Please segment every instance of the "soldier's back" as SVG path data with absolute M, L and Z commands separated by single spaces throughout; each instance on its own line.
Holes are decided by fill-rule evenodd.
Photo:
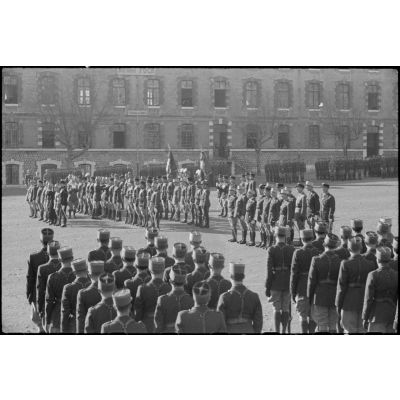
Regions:
M 210 276 L 207 280 L 210 286 L 211 291 L 211 295 L 210 300 L 207 306 L 211 309 L 216 309 L 217 307 L 219 298 L 221 294 L 226 292 L 232 287 L 232 283 L 228 280 L 225 279 L 221 276 Z
M 112 321 L 104 323 L 101 328 L 101 333 L 108 334 L 146 334 L 147 332 L 145 325 L 141 321 L 137 322 L 133 319 L 129 317 L 118 316 Z
M 202 334 L 225 333 L 227 332 L 226 326 L 223 314 L 218 311 L 211 310 L 207 307 L 195 307 L 189 310 L 186 310 L 179 312 L 176 320 L 176 329 L 177 333 Z
M 137 272 L 135 268 L 129 269 L 125 267 L 121 268 L 123 269 L 119 269 L 113 272 L 114 278 L 115 276 L 115 281 L 116 289 L 123 289 L 125 281 L 130 279 L 134 277 L 135 276 Z
M 101 333 L 101 328 L 103 324 L 116 318 L 116 311 L 113 305 L 111 298 L 104 300 L 89 308 L 86 318 L 85 323 L 85 333 Z

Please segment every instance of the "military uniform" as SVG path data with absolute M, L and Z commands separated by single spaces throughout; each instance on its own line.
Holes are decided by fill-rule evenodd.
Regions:
M 88 287 L 90 284 L 90 279 L 87 277 L 76 277 L 73 282 L 65 285 L 63 289 L 61 303 L 61 333 L 76 333 L 76 315 L 77 297 L 79 290 Z M 75 272 L 87 271 L 86 261 L 82 259 L 72 261 L 72 265 L 73 269 Z
M 380 263 L 379 268 L 369 273 L 367 278 L 362 315 L 363 321 L 369 322 L 368 332 L 393 333 L 393 326 L 398 298 L 398 272 L 391 269 L 388 263 L 390 260 L 390 249 L 386 248 L 377 248 L 377 259 Z
M 45 300 L 47 281 L 49 276 L 60 269 L 61 264 L 58 258 L 53 258 L 46 263 L 38 267 L 37 278 L 37 292 L 36 296 L 37 304 L 37 310 L 40 316 L 44 321 L 45 309 Z M 48 244 L 47 250 L 48 254 L 53 255 L 53 256 L 57 254 L 57 250 L 61 247 L 58 241 L 53 241 Z
M 247 243 L 250 247 L 255 245 L 255 227 L 256 223 L 255 218 L 257 203 L 255 197 L 255 192 L 251 190 L 248 191 L 249 195 L 249 198 L 246 204 L 245 211 L 246 209 L 245 218 L 245 222 L 246 222 L 250 237 L 250 241 Z
M 326 223 L 328 227 L 328 232 L 331 233 L 334 219 L 335 207 L 335 199 L 333 195 L 329 193 L 323 193 L 321 196 L 321 217 L 322 221 Z M 329 184 L 325 183 L 322 183 L 322 186 L 329 188 Z
M 235 216 L 238 220 L 241 226 L 242 236 L 242 240 L 238 243 L 242 244 L 246 244 L 247 230 L 247 226 L 245 220 L 246 209 L 246 205 L 248 200 L 247 196 L 245 193 L 241 193 L 238 197 L 235 205 L 234 218 Z
M 77 333 L 84 333 L 84 329 L 86 316 L 89 308 L 95 305 L 101 301 L 101 295 L 98 289 L 98 282 L 92 282 L 91 285 L 86 288 L 79 290 L 77 298 Z
M 351 237 L 351 228 L 348 226 L 342 226 L 340 229 L 340 235 L 342 239 L 342 243 L 341 244 L 335 251 L 335 252 L 339 257 L 342 260 L 346 260 L 350 257 L 350 253 L 348 249 L 348 245 L 347 242 Z
M 211 292 L 210 299 L 207 306 L 211 309 L 216 309 L 217 307 L 219 298 L 221 294 L 226 292 L 232 287 L 232 283 L 230 281 L 223 278 L 219 271 L 223 269 L 225 260 L 223 255 L 219 253 L 212 253 L 209 260 L 211 271 L 211 275 L 208 277 L 207 282 L 209 284 Z
M 320 253 L 321 255 L 324 251 L 324 242 L 325 238 L 323 237 L 319 237 L 312 242 L 312 244 Z M 327 227 L 325 223 L 321 222 L 317 222 L 315 225 L 315 232 L 321 234 L 326 234 L 327 232 Z
M 187 310 L 193 307 L 194 303 L 192 297 L 187 294 L 182 286 L 185 282 L 186 278 L 186 269 L 176 265 L 172 267 L 170 276 L 172 284 L 174 285 L 172 289 L 168 294 L 158 297 L 154 319 L 156 333 L 171 333 L 175 332 L 175 324 L 178 313 L 183 310 Z
M 157 302 L 159 296 L 171 292 L 171 285 L 162 281 L 160 278 L 153 278 L 147 283 L 139 286 L 134 303 L 134 315 L 136 321 L 143 321 L 149 334 L 154 332 L 154 315 Z M 165 268 L 163 259 L 159 257 L 155 257 L 150 260 L 149 270 L 156 275 L 161 273 L 162 274 Z
M 307 296 L 307 284 L 309 271 L 311 263 L 313 257 L 319 254 L 318 250 L 310 243 L 306 243 L 303 247 L 294 251 L 291 265 L 290 286 L 290 292 L 291 296 L 296 303 L 296 310 L 300 318 L 302 333 L 313 333 L 314 329 L 314 322 L 311 318 L 311 313 L 310 300 Z M 312 238 L 313 233 L 312 230 L 302 230 L 301 235 L 302 239 L 306 238 L 307 239 Z
M 307 296 L 310 300 L 311 304 L 311 315 L 318 327 L 318 332 L 331 332 L 335 331 L 338 317 L 335 305 L 336 288 L 341 261 L 334 251 L 330 250 L 312 258 L 308 279 L 307 290 Z M 334 235 L 330 234 L 325 238 L 325 243 L 331 247 L 337 245 L 338 238 Z
M 362 311 L 366 281 L 368 274 L 374 269 L 374 265 L 363 257 L 360 253 L 352 256 L 347 260 L 343 260 L 340 267 L 336 297 L 336 306 L 341 315 L 341 323 L 346 333 L 364 333 L 361 315 Z
M 210 288 L 207 282 L 197 282 L 193 289 L 193 295 L 195 299 L 195 306 L 188 310 L 180 311 L 177 316 L 175 327 L 177 333 L 200 333 L 204 334 L 209 333 L 226 333 L 226 326 L 223 314 L 220 312 L 209 309 L 206 304 L 208 303 L 210 296 Z
M 50 331 L 56 332 L 60 330 L 61 310 L 61 304 L 63 289 L 66 284 L 70 283 L 75 279 L 75 275 L 71 267 L 66 267 L 62 266 L 59 270 L 50 275 L 47 282 L 46 293 L 46 303 L 45 314 L 46 326 L 50 326 Z M 57 250 L 62 264 L 64 262 L 72 261 L 73 257 L 72 249 L 68 247 L 64 247 Z
M 315 221 L 315 217 L 318 217 L 320 213 L 320 206 L 319 197 L 317 193 L 313 190 L 313 183 L 308 181 L 307 180 L 306 185 L 306 186 L 308 190 L 307 199 L 307 222 L 311 230 L 312 229 L 314 228 Z
M 258 294 L 248 289 L 242 284 L 236 284 L 226 292 L 221 294 L 217 306 L 217 310 L 222 312 L 226 321 L 227 331 L 230 333 L 261 333 L 263 323 L 263 319 L 261 303 Z M 240 264 L 230 263 L 230 269 L 231 275 L 240 274 L 244 275 L 244 265 Z
M 199 247 L 194 249 L 192 255 L 193 253 L 193 259 L 196 266 L 193 272 L 187 274 L 186 279 L 186 289 L 189 294 L 192 295 L 192 289 L 195 284 L 200 281 L 205 280 L 209 277 L 210 273 L 208 268 L 206 266 L 207 261 L 209 256 L 209 254 L 204 247 Z
M 134 248 L 130 246 L 125 246 L 122 251 L 121 257 L 123 262 L 131 264 L 129 265 L 125 265 L 120 269 L 113 272 L 115 280 L 116 289 L 118 290 L 123 289 L 125 281 L 134 277 L 137 273 L 136 269 L 132 264 L 135 260 L 136 252 Z
M 103 244 L 99 247 L 100 248 L 90 251 L 87 258 L 88 262 L 95 261 L 106 261 L 111 257 L 111 253 L 109 247 Z M 100 229 L 97 234 L 97 241 L 105 243 L 103 242 L 109 241 L 110 236 L 110 232 L 108 230 Z
M 365 239 L 361 232 L 357 233 L 356 230 L 362 230 L 363 226 L 363 221 L 359 219 L 352 219 L 351 222 L 351 228 L 352 228 L 354 232 L 354 236 L 360 238 L 362 242 L 362 249 L 361 254 L 364 254 L 367 250 L 365 243 Z
M 114 307 L 112 297 L 104 297 L 105 293 L 109 293 L 115 291 L 115 279 L 113 275 L 108 273 L 104 273 L 99 277 L 98 284 L 98 288 L 102 295 L 101 301 L 95 305 L 89 308 L 85 320 L 84 333 L 101 333 L 101 327 L 105 322 L 113 320 L 116 316 L 116 311 Z

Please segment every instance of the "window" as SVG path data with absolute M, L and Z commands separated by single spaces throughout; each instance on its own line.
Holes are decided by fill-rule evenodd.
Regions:
M 82 173 L 83 177 L 86 173 L 90 173 L 88 174 L 92 175 L 91 168 L 92 170 L 92 166 L 91 164 L 87 164 L 81 163 L 83 164 L 79 164 L 78 167 Z
M 82 124 L 79 128 L 78 135 L 78 147 L 83 149 L 84 148 L 88 147 L 89 141 L 89 136 L 87 131 L 83 125 Z
M 259 129 L 257 125 L 256 125 L 250 124 L 252 125 L 247 125 L 246 130 L 246 147 L 249 148 L 257 148 L 258 139 Z
M 309 130 L 309 142 L 310 148 L 315 149 L 321 148 L 320 147 L 320 132 L 319 125 L 310 125 Z
M 112 97 L 114 106 L 124 106 L 126 103 L 126 95 L 125 80 L 122 78 L 114 78 L 112 82 Z
M 379 104 L 378 100 L 379 92 L 379 88 L 377 84 L 369 84 L 367 88 L 368 104 L 368 110 L 379 110 Z
M 181 82 L 181 106 L 184 107 L 193 107 L 193 81 L 189 80 L 185 80 Z
M 55 133 L 54 124 L 52 123 L 43 123 L 42 128 L 42 147 L 45 148 L 54 148 L 55 146 Z
M 123 124 L 114 124 L 113 129 L 113 148 L 124 148 L 126 147 L 125 140 L 125 125 Z
M 338 96 L 337 98 L 338 102 L 337 104 L 337 108 L 341 110 L 349 110 L 350 108 L 350 85 L 346 83 L 340 83 L 337 88 L 337 92 Z
M 191 149 L 194 147 L 194 143 L 193 129 L 193 125 L 191 124 L 183 124 L 181 127 L 181 146 L 182 148 Z
M 227 88 L 226 81 L 222 80 L 219 80 L 214 82 L 214 106 L 217 108 L 226 108 L 226 92 Z
M 161 148 L 160 126 L 159 124 L 155 123 L 145 124 L 145 147 L 148 148 L 157 149 Z
M 43 76 L 40 80 L 40 98 L 41 104 L 47 105 L 51 105 L 55 104 L 56 96 L 55 80 L 54 76 L 48 75 L 47 76 Z
M 19 183 L 19 170 L 20 166 L 17 164 L 7 164 L 6 167 L 6 184 L 9 185 L 18 185 Z
M 90 82 L 88 78 L 79 78 L 77 83 L 78 89 L 78 104 L 81 105 L 89 105 L 91 104 L 90 93 Z
M 367 138 L 367 157 L 376 156 L 379 154 L 379 128 L 376 126 L 370 126 L 368 127 Z
M 18 78 L 15 76 L 9 76 L 5 75 L 3 79 L 4 101 L 5 104 L 18 104 Z
M 286 149 L 290 148 L 289 137 L 289 125 L 281 125 L 279 126 L 278 137 L 278 148 L 281 149 Z
M 257 82 L 251 81 L 250 81 L 246 83 L 245 88 L 245 101 L 246 107 L 251 108 L 256 108 L 258 104 L 258 87 Z
M 289 83 L 287 82 L 278 82 L 277 87 L 277 108 L 284 109 L 288 109 L 290 106 L 290 90 Z
M 316 82 L 310 82 L 308 86 L 307 96 L 308 104 L 308 108 L 311 109 L 319 109 L 319 107 L 321 103 L 321 87 L 320 83 Z
M 159 106 L 160 104 L 160 83 L 158 79 L 149 79 L 147 82 L 147 90 L 146 94 L 147 104 L 149 106 Z
M 16 122 L 6 122 L 5 125 L 5 143 L 6 147 L 17 147 L 19 143 L 18 132 L 18 123 Z

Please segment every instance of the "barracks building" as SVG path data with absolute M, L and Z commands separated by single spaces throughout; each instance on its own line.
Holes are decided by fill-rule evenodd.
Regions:
M 198 163 L 201 150 L 208 152 L 210 160 L 227 160 L 232 162 L 232 169 L 236 174 L 246 170 L 255 170 L 255 147 L 259 146 L 263 163 L 274 160 L 302 160 L 311 167 L 317 159 L 343 156 L 343 142 L 350 157 L 362 157 L 398 154 L 398 72 L 392 69 L 286 68 L 142 68 L 6 68 L 2 69 L 2 185 L 21 185 L 26 172 L 42 175 L 46 169 L 76 167 L 92 173 L 97 168 L 112 165 L 165 165 L 170 147 L 179 166 Z M 66 138 L 60 126 L 70 123 L 70 136 Z M 67 143 L 74 156 L 66 165 Z

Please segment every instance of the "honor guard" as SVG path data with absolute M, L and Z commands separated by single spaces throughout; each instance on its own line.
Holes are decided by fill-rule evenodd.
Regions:
M 137 273 L 131 278 L 125 280 L 124 284 L 124 288 L 129 289 L 132 299 L 132 304 L 134 303 L 136 296 L 137 292 L 137 288 L 141 285 L 150 281 L 151 277 L 148 267 L 149 266 L 150 254 L 145 251 L 145 249 L 139 249 L 136 255 L 135 264 L 136 270 L 137 268 Z
M 136 275 L 137 271 L 134 265 L 136 254 L 136 250 L 131 246 L 124 246 L 121 253 L 121 256 L 123 264 L 122 268 L 113 272 L 115 280 L 115 285 L 117 290 L 123 289 L 125 281 L 132 278 Z
M 247 244 L 249 246 L 255 246 L 255 228 L 256 224 L 255 217 L 257 203 L 255 197 L 255 191 L 249 189 L 247 193 L 248 193 L 249 198 L 246 204 L 246 208 L 245 221 L 249 232 L 250 240 Z
M 271 234 L 269 238 L 269 242 L 268 247 L 272 246 L 274 237 L 273 232 L 274 227 L 278 224 L 278 222 L 280 214 L 280 201 L 277 196 L 278 192 L 277 193 L 277 189 L 273 188 L 271 190 L 271 196 L 272 196 L 269 210 L 268 221 L 268 226 L 269 224 Z
M 348 243 L 352 236 L 352 231 L 351 227 L 347 226 L 341 226 L 340 231 L 340 237 L 341 243 L 339 247 L 335 250 L 335 252 L 339 257 L 342 260 L 347 260 L 350 256 L 350 252 L 348 248 Z
M 210 285 L 211 293 L 210 300 L 207 306 L 211 309 L 216 309 L 217 307 L 219 298 L 221 294 L 226 292 L 232 287 L 232 283 L 228 280 L 224 279 L 222 275 L 222 271 L 224 267 L 224 263 L 225 261 L 224 256 L 220 253 L 211 253 L 209 261 L 210 269 L 210 275 L 207 280 L 208 284 Z
M 285 227 L 275 227 L 276 244 L 267 249 L 267 274 L 265 288 L 266 286 L 266 295 L 274 310 L 274 322 L 275 332 L 280 333 L 286 333 L 290 316 L 290 294 L 289 290 L 290 276 L 290 269 L 294 251 L 294 247 L 286 244 L 287 230 Z
M 248 199 L 246 193 L 245 186 L 241 184 L 241 185 L 238 186 L 239 195 L 236 202 L 234 216 L 236 217 L 240 224 L 241 228 L 242 239 L 237 243 L 242 244 L 246 244 L 247 234 L 247 226 L 245 220 L 246 210 L 246 206 Z
M 173 254 L 174 263 L 173 265 L 178 265 L 186 269 L 186 273 L 188 273 L 188 268 L 186 264 L 187 247 L 186 244 L 182 243 L 175 243 L 173 247 Z M 165 268 L 165 269 L 163 278 L 164 282 L 169 283 L 169 276 L 172 266 Z
M 172 198 L 173 210 L 171 216 L 171 220 L 180 221 L 180 205 L 179 207 L 181 196 L 181 186 L 179 185 L 179 181 L 178 179 L 174 179 L 174 188 Z
M 118 270 L 122 268 L 123 263 L 122 259 L 120 255 L 122 248 L 122 239 L 118 237 L 112 237 L 111 239 L 110 237 L 109 245 L 111 253 L 111 257 L 106 261 L 104 266 L 105 272 L 112 274 L 113 272 Z
M 321 253 L 325 252 L 325 247 L 324 243 L 327 233 L 327 227 L 326 223 L 322 222 L 316 222 L 314 228 L 314 233 L 315 231 L 316 238 L 312 243 L 315 248 Z
M 88 276 L 88 267 L 85 259 L 77 259 L 72 261 L 72 266 L 75 276 L 75 280 L 71 283 L 65 285 L 62 292 L 61 309 L 61 333 L 76 333 L 76 315 L 77 297 L 79 290 L 88 287 L 90 284 L 90 279 Z
M 367 277 L 370 272 L 375 269 L 374 264 L 361 255 L 362 245 L 361 238 L 356 237 L 351 239 L 349 244 L 350 258 L 341 262 L 337 286 L 336 301 L 337 312 L 341 318 L 341 323 L 345 333 L 364 333 L 362 318 L 362 312 L 365 288 Z
M 307 222 L 311 230 L 312 229 L 314 228 L 316 218 L 319 217 L 320 213 L 320 205 L 319 198 L 318 194 L 314 191 L 314 186 L 312 182 L 308 181 L 306 183 L 306 189 L 308 193 L 307 196 Z
M 129 290 L 124 289 L 114 293 L 112 296 L 115 309 L 117 314 L 116 318 L 111 321 L 104 323 L 101 328 L 101 333 L 108 334 L 118 334 L 122 333 L 127 334 L 143 334 L 147 333 L 145 326 L 142 322 L 137 322 L 129 315 L 131 314 L 132 300 Z
M 45 325 L 45 300 L 47 281 L 49 276 L 53 273 L 57 271 L 61 268 L 61 264 L 58 255 L 58 250 L 60 247 L 60 243 L 57 241 L 50 241 L 47 246 L 47 253 L 49 256 L 49 261 L 46 263 L 38 267 L 37 278 L 37 292 L 36 296 L 37 302 L 37 311 L 39 315 L 41 320 L 42 326 Z
M 307 197 L 305 193 L 304 192 L 304 184 L 299 182 L 300 183 L 297 183 L 296 187 L 298 194 L 295 204 L 295 220 L 297 224 L 299 231 L 303 230 L 305 227 L 305 222 L 307 218 Z
M 372 333 L 393 333 L 393 326 L 398 298 L 398 273 L 390 268 L 389 264 L 391 257 L 391 252 L 389 248 L 385 247 L 378 247 L 376 252 L 378 265 L 379 268 L 369 273 L 367 278 L 362 315 L 363 323 L 365 329 Z
M 192 291 L 193 287 L 197 282 L 205 280 L 209 277 L 210 273 L 208 268 L 206 264 L 207 264 L 209 258 L 209 254 L 204 247 L 200 247 L 193 250 L 192 255 L 193 260 L 195 265 L 194 271 L 186 275 L 186 289 L 189 294 L 192 295 Z
M 187 200 L 189 209 L 190 217 L 190 221 L 186 222 L 190 225 L 194 225 L 195 223 L 196 218 L 195 216 L 196 212 L 195 208 L 196 208 L 195 204 L 195 200 L 196 186 L 194 182 L 192 177 L 189 177 L 188 179 Z
M 196 231 L 192 231 L 189 235 L 189 243 L 190 247 L 188 252 L 187 252 L 185 260 L 188 271 L 187 272 L 189 273 L 193 271 L 195 266 L 194 263 L 192 255 L 193 250 L 200 247 L 202 242 L 202 237 L 200 232 Z
M 188 310 L 180 311 L 177 316 L 175 328 L 177 333 L 191 333 L 204 334 L 209 333 L 213 334 L 218 333 L 226 333 L 227 330 L 223 314 L 219 311 L 211 310 L 207 305 L 210 299 L 211 291 L 209 284 L 206 282 L 197 282 L 193 288 L 194 307 Z
M 358 237 L 360 237 L 362 241 L 362 250 L 361 254 L 363 254 L 367 251 L 364 239 L 364 237 L 361 232 L 362 232 L 363 228 L 363 221 L 360 219 L 353 219 L 349 222 L 351 222 L 351 227 L 353 231 L 353 236 Z
M 97 241 L 99 244 L 99 248 L 94 250 L 90 251 L 87 258 L 88 262 L 95 261 L 102 261 L 104 262 L 108 260 L 111 256 L 111 252 L 108 246 L 108 245 L 110 238 L 110 233 L 109 231 L 104 229 L 100 229 L 97 233 Z
M 245 265 L 231 262 L 229 265 L 232 287 L 226 292 L 221 294 L 217 306 L 217 310 L 222 312 L 224 315 L 228 333 L 261 333 L 263 322 L 262 309 L 260 300 L 258 295 L 247 288 L 243 283 L 244 277 Z
M 229 188 L 228 199 L 228 218 L 231 229 L 232 234 L 232 238 L 227 241 L 231 242 L 237 242 L 237 217 L 235 217 L 236 202 L 237 200 L 236 188 L 233 186 Z
M 61 304 L 63 289 L 66 284 L 70 283 L 75 279 L 75 275 L 71 267 L 71 263 L 73 259 L 73 255 L 72 248 L 68 247 L 63 247 L 58 250 L 58 254 L 61 264 L 61 268 L 49 276 L 46 289 L 46 306 L 45 310 L 46 330 L 47 333 L 60 333 Z
M 263 203 L 264 203 L 265 195 L 265 184 L 260 184 L 258 189 L 259 193 L 259 196 L 257 200 L 256 211 L 255 219 L 256 223 L 256 227 L 257 226 L 260 233 L 260 242 L 256 244 L 256 247 L 262 247 L 262 246 L 264 242 L 264 227 L 262 223 Z
M 115 279 L 113 275 L 108 273 L 104 273 L 99 276 L 98 283 L 98 288 L 101 295 L 101 301 L 95 305 L 89 308 L 86 316 L 84 332 L 87 333 L 101 333 L 101 328 L 104 323 L 111 321 L 116 317 L 116 311 L 113 304 L 112 295 L 115 290 Z
M 157 251 L 155 246 L 154 243 L 155 238 L 157 237 L 159 233 L 158 229 L 154 228 L 149 228 L 147 229 L 146 230 L 145 238 L 147 241 L 147 245 L 146 250 L 151 256 L 151 257 L 155 256 Z
M 210 191 L 208 187 L 208 183 L 205 179 L 203 182 L 202 180 L 202 187 L 200 204 L 202 211 L 203 225 L 201 225 L 205 228 L 209 228 L 209 211 L 211 203 L 210 202 Z
M 388 247 L 391 251 L 391 257 L 393 257 L 393 245 L 392 247 L 393 236 L 391 232 L 391 225 L 392 223 L 390 218 L 384 218 L 386 219 L 381 218 L 378 223 L 377 227 L 378 241 L 378 247 Z
M 269 240 L 272 234 L 271 231 L 270 226 L 268 222 L 269 211 L 272 198 L 271 195 L 271 191 L 272 187 L 267 183 L 265 187 L 265 195 L 263 203 L 262 215 L 261 216 L 261 221 L 263 236 L 263 241 L 260 247 L 262 248 L 266 248 L 269 244 Z
M 327 183 L 321 183 L 323 193 L 321 197 L 321 215 L 322 221 L 326 223 L 328 227 L 328 232 L 331 234 L 334 220 L 335 206 L 335 199 L 333 195 L 329 191 L 330 185 Z
M 171 291 L 171 285 L 163 281 L 163 275 L 165 268 L 165 260 L 161 257 L 154 257 L 150 259 L 149 268 L 151 275 L 151 280 L 147 283 L 139 286 L 134 304 L 134 315 L 136 321 L 143 321 L 149 334 L 154 332 L 154 318 L 155 310 L 158 299 L 158 297 Z
M 101 295 L 98 289 L 98 280 L 100 275 L 104 273 L 104 261 L 93 261 L 89 263 L 89 276 L 91 280 L 91 284 L 86 288 L 78 290 L 77 301 L 76 315 L 77 321 L 77 333 L 84 333 L 84 329 L 86 316 L 89 308 L 95 305 L 101 301 Z
M 175 265 L 171 268 L 170 275 L 170 283 L 172 286 L 172 290 L 167 294 L 158 297 L 154 318 L 155 326 L 155 333 L 175 333 L 175 323 L 179 312 L 183 310 L 188 310 L 192 308 L 194 304 L 192 297 L 185 292 L 184 287 L 186 280 L 186 269 L 179 265 Z
M 311 313 L 312 319 L 317 323 L 317 332 L 336 333 L 336 327 L 338 319 L 338 315 L 335 306 L 336 289 L 341 260 L 334 251 L 337 247 L 339 239 L 336 235 L 328 234 L 324 241 L 324 245 L 325 251 L 321 254 L 312 258 L 308 279 L 307 290 L 307 295 L 311 304 Z
M 47 246 L 49 242 L 53 241 L 54 233 L 53 229 L 45 228 L 41 230 L 40 239 L 42 246 L 41 250 L 30 254 L 28 260 L 28 265 L 26 290 L 26 294 L 28 301 L 31 306 L 31 318 L 37 327 L 39 332 L 43 332 L 43 327 L 39 315 L 37 308 L 36 300 L 36 288 L 38 267 L 48 262 L 49 260 L 49 256 L 47 252 Z
M 316 326 L 315 322 L 311 317 L 311 312 L 310 301 L 307 295 L 307 283 L 310 266 L 313 257 L 319 254 L 318 250 L 312 245 L 313 235 L 313 231 L 308 229 L 300 230 L 300 237 L 303 244 L 303 247 L 294 251 L 291 265 L 290 286 L 290 291 L 291 297 L 296 304 L 296 312 L 298 313 L 301 325 L 301 331 L 303 334 L 314 333 Z

